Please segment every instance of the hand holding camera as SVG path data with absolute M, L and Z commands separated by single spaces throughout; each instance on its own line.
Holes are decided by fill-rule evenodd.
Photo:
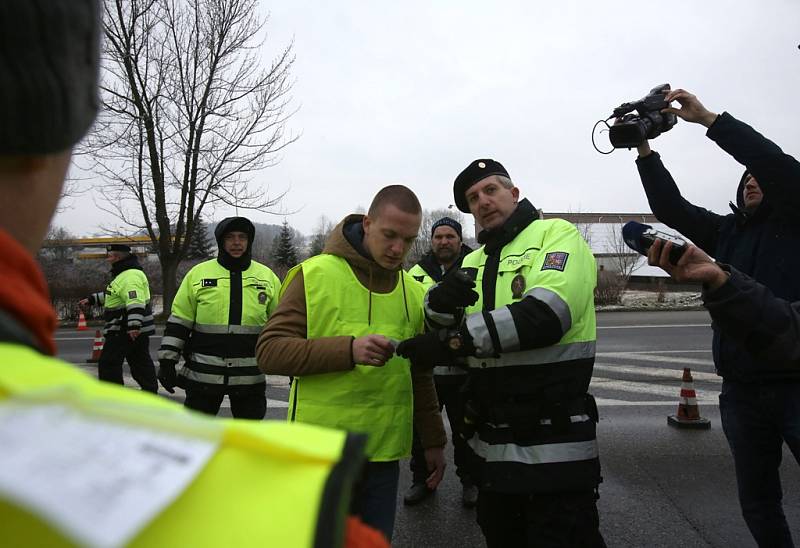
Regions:
M 682 89 L 671 90 L 666 96 L 665 99 L 667 103 L 676 101 L 681 105 L 680 109 L 669 107 L 663 109 L 662 112 L 676 115 L 687 122 L 698 123 L 708 128 L 715 121 L 717 114 L 706 109 L 696 96 Z

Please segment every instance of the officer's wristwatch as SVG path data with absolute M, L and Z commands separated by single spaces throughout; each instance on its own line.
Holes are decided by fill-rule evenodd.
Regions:
M 444 337 L 444 341 L 448 348 L 453 352 L 457 352 L 463 348 L 464 344 L 464 340 L 462 335 L 459 330 L 454 329 L 450 329 L 445 331 Z

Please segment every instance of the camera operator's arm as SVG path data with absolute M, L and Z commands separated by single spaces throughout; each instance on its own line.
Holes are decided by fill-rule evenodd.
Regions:
M 673 113 L 687 121 L 701 124 L 708 128 L 706 135 L 748 169 L 758 182 L 761 190 L 775 208 L 794 213 L 800 205 L 800 162 L 791 156 L 786 154 L 774 143 L 747 124 L 738 120 L 726 112 L 718 116 L 704 107 L 696 96 L 682 89 L 675 89 L 666 96 L 667 101 L 677 100 L 681 105 L 681 109 L 667 108 L 662 111 Z
M 724 217 L 692 204 L 683 198 L 673 178 L 662 162 L 658 153 L 650 150 L 646 140 L 639 148 L 640 157 L 636 161 L 640 177 L 652 211 L 659 221 L 683 234 L 709 253 L 715 253 L 719 226 Z
M 670 243 L 663 246 L 661 240 L 657 240 L 650 249 L 648 254 L 649 264 L 661 267 L 678 281 L 692 281 L 703 282 L 703 301 L 713 320 L 722 332 L 734 339 L 742 342 L 742 346 L 755 357 L 788 367 L 800 367 L 800 302 L 792 303 L 774 296 L 769 289 L 731 267 L 717 264 L 695 246 L 689 245 L 676 266 L 669 262 Z

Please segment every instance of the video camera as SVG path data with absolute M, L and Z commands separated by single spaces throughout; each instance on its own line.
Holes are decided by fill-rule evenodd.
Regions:
M 653 88 L 644 98 L 631 102 L 624 103 L 615 109 L 611 117 L 616 119 L 610 130 L 609 137 L 613 148 L 632 148 L 637 146 L 647 139 L 653 139 L 672 128 L 677 122 L 677 115 L 670 113 L 664 113 L 660 111 L 670 105 L 665 99 L 671 88 L 669 84 L 664 84 Z

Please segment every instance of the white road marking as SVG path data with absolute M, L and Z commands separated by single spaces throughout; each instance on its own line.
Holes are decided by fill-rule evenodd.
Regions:
M 677 398 L 674 402 L 669 402 L 660 400 L 656 401 L 631 401 L 600 398 L 595 397 L 595 401 L 599 407 L 632 406 L 643 407 L 648 406 L 671 407 L 677 408 L 678 403 Z M 712 398 L 706 399 L 697 399 L 698 403 L 707 404 L 717 404 L 719 400 Z
M 662 385 L 636 381 L 627 381 L 604 378 L 605 377 L 593 377 L 590 385 L 592 389 L 596 389 L 654 395 L 675 398 L 676 402 L 680 394 L 680 380 L 678 380 L 672 385 Z M 699 400 L 704 400 L 717 397 L 720 391 L 695 389 Z
M 596 353 L 596 357 L 603 358 L 628 359 L 633 359 L 650 362 L 681 364 L 692 365 L 713 366 L 713 360 L 705 359 L 688 358 L 662 355 L 652 354 L 634 354 L 627 352 L 602 352 Z M 670 352 L 668 349 L 662 352 Z
M 657 368 L 638 366 L 597 363 L 593 366 L 595 371 L 601 371 L 628 374 L 643 375 L 651 377 L 670 379 L 680 382 L 682 377 L 682 370 Z M 714 373 L 708 373 L 696 371 L 692 371 L 691 373 L 694 380 L 721 383 L 723 379 Z
M 705 323 L 701 324 L 657 324 L 635 325 L 604 326 L 597 326 L 597 330 L 620 329 L 641 329 L 674 328 L 699 327 L 711 327 L 711 323 Z

